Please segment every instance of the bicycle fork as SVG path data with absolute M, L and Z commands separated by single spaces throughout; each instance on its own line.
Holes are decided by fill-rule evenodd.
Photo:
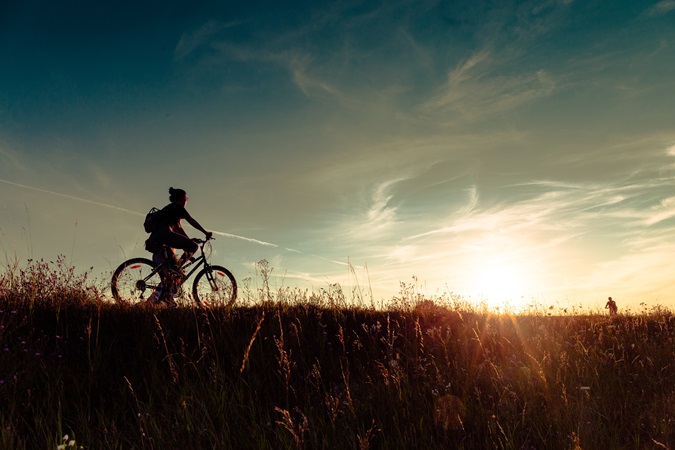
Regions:
M 206 273 L 206 276 L 209 283 L 213 291 L 216 292 L 219 290 L 218 285 L 215 278 L 213 268 L 209 267 Z

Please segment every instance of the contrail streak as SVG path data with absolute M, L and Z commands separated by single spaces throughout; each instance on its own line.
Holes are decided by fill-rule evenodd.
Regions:
M 120 211 L 137 216 L 144 216 L 145 214 L 117 206 L 105 203 L 95 201 L 71 195 L 48 190 L 3 179 L 0 179 L 0 182 L 24 189 L 35 191 L 52 195 L 72 200 L 74 200 Z M 279 247 L 279 245 L 255 239 L 237 235 L 218 231 L 214 231 L 215 234 L 230 238 L 242 240 L 253 243 L 265 246 Z
M 278 247 L 279 247 L 279 245 L 259 240 L 236 235 L 228 233 L 217 231 L 213 231 L 214 234 L 236 239 L 242 240 L 254 243 L 265 246 Z
M 49 194 L 69 199 L 87 203 L 118 210 L 124 212 L 135 215 L 143 216 L 144 214 L 133 211 L 117 206 L 99 202 L 94 201 L 70 195 L 35 187 L 14 182 L 2 179 L 0 179 L 0 183 L 1 182 L 21 188 L 35 191 Z
M 320 256 L 312 254 L 308 254 L 308 256 L 309 256 L 319 259 L 336 264 L 349 267 L 351 264 L 330 259 Z M 353 267 L 362 268 L 359 266 L 355 266 Z M 302 252 L 297 252 L 300 253 Z

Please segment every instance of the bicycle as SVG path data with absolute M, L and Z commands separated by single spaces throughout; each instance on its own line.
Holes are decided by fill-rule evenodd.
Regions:
M 237 286 L 235 278 L 229 270 L 222 266 L 209 264 L 211 250 L 210 242 L 205 252 L 205 246 L 209 240 L 195 239 L 200 251 L 199 256 L 190 258 L 178 269 L 171 262 L 173 258 L 166 257 L 164 262 L 158 263 L 146 258 L 132 258 L 122 263 L 113 274 L 111 284 L 111 290 L 114 298 L 118 303 L 129 304 L 134 304 L 147 301 L 151 294 L 157 290 L 162 290 L 161 300 L 170 305 L 176 305 L 170 287 L 175 287 L 177 291 L 175 295 L 179 298 L 183 296 L 183 285 L 189 277 L 195 273 L 200 267 L 204 266 L 195 276 L 192 286 L 192 299 L 199 306 L 230 306 L 235 302 L 237 294 Z M 170 275 L 163 277 L 163 273 Z M 165 246 L 162 251 L 168 250 Z

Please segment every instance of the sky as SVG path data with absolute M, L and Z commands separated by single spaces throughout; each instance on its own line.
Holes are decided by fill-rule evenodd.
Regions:
M 388 303 L 411 289 L 428 297 L 454 295 L 491 304 L 573 306 L 602 310 L 609 295 L 621 309 L 675 305 L 675 61 L 675 1 L 546 0 L 538 1 L 429 0 L 272 2 L 268 1 L 83 1 L 5 0 L 0 3 L 0 245 L 0 264 L 65 255 L 69 264 L 105 279 L 126 257 L 145 256 L 143 218 L 150 207 L 167 205 L 169 186 L 186 189 L 190 214 L 216 235 L 212 262 L 230 268 L 241 284 L 255 290 L 260 284 L 256 262 L 269 260 L 271 287 L 330 291 L 339 283 L 348 299 Z M 186 225 L 187 234 L 199 238 L 201 233 Z

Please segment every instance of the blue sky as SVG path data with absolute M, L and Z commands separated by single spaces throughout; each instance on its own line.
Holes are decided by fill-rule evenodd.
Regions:
M 142 217 L 151 206 L 164 206 L 169 185 L 189 191 L 189 210 L 205 227 L 221 233 L 215 243 L 215 262 L 231 267 L 237 278 L 255 277 L 255 261 L 269 259 L 276 285 L 326 290 L 333 283 L 373 290 L 376 302 L 397 296 L 400 282 L 415 283 L 427 296 L 451 292 L 496 303 L 503 301 L 602 307 L 609 294 L 622 306 L 675 305 L 671 256 L 675 251 L 675 1 L 542 1 L 240 2 L 166 2 L 8 1 L 0 5 L 0 242 L 8 257 L 52 259 L 62 253 L 79 268 L 108 273 L 127 257 L 144 255 Z

